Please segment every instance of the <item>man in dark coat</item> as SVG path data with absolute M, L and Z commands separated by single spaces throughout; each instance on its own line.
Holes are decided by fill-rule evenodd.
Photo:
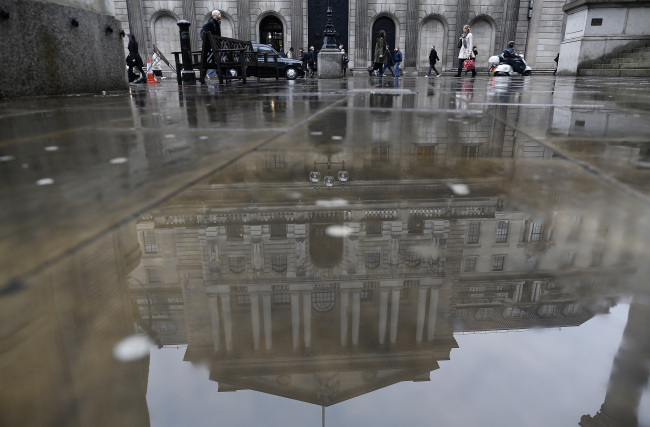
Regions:
M 314 77 L 314 72 L 316 69 L 316 55 L 314 46 L 310 46 L 310 49 L 308 53 L 307 59 L 310 75 L 310 77 Z
M 428 78 L 430 75 L 432 70 L 436 73 L 436 77 L 440 76 L 440 74 L 436 68 L 435 65 L 437 61 L 440 61 L 440 58 L 439 58 L 436 50 L 434 45 L 432 45 L 431 48 L 429 56 L 429 69 L 426 75 Z
M 219 10 L 212 10 L 212 17 L 202 28 L 200 35 L 202 40 L 204 38 L 204 34 L 207 32 L 211 33 L 214 36 L 221 36 L 220 22 L 221 20 L 221 14 Z

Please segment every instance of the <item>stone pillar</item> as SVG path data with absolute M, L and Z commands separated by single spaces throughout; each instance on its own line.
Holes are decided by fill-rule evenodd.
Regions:
M 263 310 L 263 318 L 265 338 L 265 347 L 268 352 L 272 349 L 272 328 L 271 305 L 271 295 L 267 293 L 262 296 Z
M 304 29 L 303 20 L 303 0 L 291 0 L 291 46 L 293 46 L 296 54 L 299 52 L 299 48 L 302 47 L 308 49 L 308 46 L 303 46 L 303 33 Z
M 129 29 L 130 33 L 134 35 L 139 45 L 139 52 L 144 61 L 146 62 L 147 53 L 146 44 L 145 27 L 142 9 L 142 0 L 126 0 L 127 12 L 128 13 Z
M 388 289 L 380 289 L 380 298 L 379 321 L 379 344 L 382 345 L 385 343 L 386 327 L 387 315 L 388 293 Z
M 417 318 L 416 329 L 416 341 L 418 344 L 422 343 L 424 327 L 424 323 L 426 312 L 426 304 L 427 294 L 428 288 L 420 288 L 418 298 Z
M 469 25 L 469 12 L 470 0 L 459 0 L 458 4 L 456 24 L 456 28 L 455 32 L 451 38 L 452 45 L 454 54 L 454 65 L 457 69 L 458 63 L 458 48 L 456 47 L 460 36 L 462 35 L 464 25 Z
M 304 323 L 303 327 L 304 331 L 304 342 L 305 348 L 310 348 L 311 346 L 311 293 L 303 293 L 303 319 Z
M 392 290 L 391 307 L 390 335 L 390 341 L 391 345 L 396 344 L 397 332 L 399 311 L 400 299 L 400 289 L 398 288 Z
M 212 334 L 213 337 L 214 351 L 217 352 L 220 350 L 220 324 L 218 304 L 218 296 L 209 296 L 208 301 L 211 318 Z
M 300 330 L 300 316 L 299 311 L 300 297 L 300 293 L 291 293 L 291 308 L 292 316 L 291 314 L 292 324 L 292 328 L 293 348 L 295 350 L 299 350 L 300 340 L 299 334 Z
M 518 22 L 518 17 L 520 9 L 520 0 L 505 0 L 504 5 L 505 21 L 501 39 L 501 44 L 497 47 L 497 51 L 501 52 L 507 45 L 510 40 L 514 41 L 516 37 L 517 26 Z M 541 9 L 541 0 L 539 6 Z
M 231 353 L 233 349 L 232 334 L 231 307 L 230 309 L 230 294 L 221 295 L 221 302 L 223 315 L 224 327 L 224 331 L 226 347 L 227 352 Z
M 418 43 L 419 39 L 418 35 L 419 25 L 419 0 L 407 0 L 406 19 L 406 34 L 405 45 L 403 50 L 404 54 L 404 67 L 415 67 L 418 59 Z M 397 45 L 398 43 L 397 38 L 396 43 Z
M 238 38 L 246 41 L 251 40 L 250 15 L 250 0 L 238 0 L 237 5 L 238 29 Z
M 349 295 L 349 291 L 341 291 L 341 318 L 340 322 L 341 344 L 342 347 L 347 347 L 348 341 L 347 335 L 348 331 L 348 317 Z
M 260 345 L 260 324 L 259 301 L 259 293 L 252 293 L 250 296 L 251 320 L 252 324 L 253 346 L 254 350 L 258 352 Z
M 429 304 L 428 316 L 427 338 L 429 342 L 433 342 L 435 333 L 435 329 L 437 317 L 438 293 L 439 291 L 436 289 L 431 289 Z
M 368 35 L 369 31 L 367 19 L 368 17 L 368 2 L 365 0 L 356 0 L 356 17 L 355 30 L 356 42 L 355 49 L 356 53 L 354 59 L 355 67 L 359 68 L 366 67 L 370 60 L 368 53 Z
M 182 0 L 182 7 L 183 19 L 190 22 L 190 42 L 193 50 L 197 50 L 201 47 L 200 42 L 200 29 L 197 29 L 197 23 L 195 1 L 193 0 Z M 142 57 L 145 61 L 146 63 L 146 58 Z
M 352 342 L 353 346 L 358 346 L 359 342 L 360 315 L 360 291 L 353 291 L 352 296 Z

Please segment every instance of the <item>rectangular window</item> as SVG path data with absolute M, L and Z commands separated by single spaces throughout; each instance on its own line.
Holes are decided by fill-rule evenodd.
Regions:
M 477 269 L 476 268 L 477 257 L 466 257 L 464 260 L 464 272 L 473 272 Z
M 506 255 L 496 255 L 492 257 L 492 271 L 502 271 L 504 270 L 505 256 Z
M 371 166 L 389 165 L 389 147 L 373 147 L 371 151 Z
M 365 264 L 366 268 L 370 269 L 374 269 L 379 267 L 380 265 L 380 252 L 366 252 L 365 255 Z
M 147 268 L 147 279 L 148 283 L 156 284 L 157 283 L 162 283 L 162 281 L 160 269 L 156 268 Z
M 244 234 L 243 225 L 229 225 L 225 228 L 227 228 L 227 237 L 231 239 L 242 239 Z
M 273 303 L 277 305 L 285 305 L 290 304 L 290 294 L 288 293 L 274 293 L 273 296 Z
M 591 26 L 602 26 L 603 22 L 603 18 L 592 18 L 591 22 Z
M 143 236 L 145 253 L 149 254 L 152 253 L 158 253 L 158 245 L 156 231 L 154 230 L 143 230 Z
M 467 230 L 467 244 L 475 244 L 479 243 L 480 223 L 475 221 L 473 221 L 468 223 Z
M 276 272 L 280 273 L 286 271 L 287 269 L 287 256 L 285 255 L 272 255 L 271 257 L 272 269 Z
M 542 316 L 551 316 L 555 314 L 555 309 L 556 309 L 554 305 L 543 305 L 540 309 L 539 314 Z
M 382 221 L 371 221 L 366 223 L 366 234 L 369 235 L 381 235 L 382 231 Z
M 478 146 L 463 146 L 462 149 L 462 159 L 468 160 L 470 159 L 474 159 L 478 157 Z
M 544 228 L 542 222 L 533 222 L 531 230 L 530 242 L 537 243 L 542 241 L 543 237 Z
M 423 233 L 424 227 L 424 220 L 421 218 L 417 218 L 411 217 L 410 219 L 409 217 L 408 228 L 408 232 L 411 233 L 416 233 L 418 234 Z
M 416 154 L 416 162 L 417 166 L 434 166 L 435 146 L 418 146 Z
M 287 225 L 285 224 L 270 224 L 270 237 L 275 238 L 286 238 L 287 234 Z
M 527 272 L 532 272 L 536 270 L 537 268 L 538 259 L 537 256 L 531 256 L 526 259 L 526 268 Z
M 508 233 L 508 221 L 498 221 L 497 225 L 496 236 L 496 243 L 507 243 Z
M 268 150 L 266 154 L 266 169 L 285 169 L 284 153 L 282 152 Z

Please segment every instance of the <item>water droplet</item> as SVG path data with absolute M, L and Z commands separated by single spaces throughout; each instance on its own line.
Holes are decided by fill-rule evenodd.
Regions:
M 326 234 L 332 237 L 346 237 L 350 235 L 352 231 L 351 227 L 335 225 L 333 226 L 327 227 L 326 232 Z
M 118 157 L 110 160 L 110 163 L 113 164 L 122 164 L 127 162 L 128 160 L 127 158 L 123 157 Z
M 313 131 L 309 133 L 311 134 L 310 135 L 316 136 L 323 135 L 323 132 L 321 131 Z
M 40 186 L 46 185 L 50 185 L 54 183 L 54 180 L 51 178 L 42 178 L 44 179 L 40 179 L 35 183 Z
M 167 138 L 175 138 L 175 135 L 173 134 L 168 134 L 163 137 Z
M 60 148 L 57 146 L 46 146 L 45 149 L 45 151 L 56 151 Z
M 332 138 L 330 139 L 335 140 L 341 140 L 344 138 L 341 136 L 332 136 Z
M 116 360 L 125 362 L 138 360 L 148 356 L 153 343 L 148 337 L 140 335 L 130 335 L 119 341 L 113 348 L 113 356 Z
M 199 139 L 202 140 L 207 140 L 208 138 L 208 136 L 200 136 Z
M 7 162 L 13 160 L 14 160 L 15 157 L 10 155 L 6 155 L 8 156 L 1 156 L 0 158 L 0 162 Z

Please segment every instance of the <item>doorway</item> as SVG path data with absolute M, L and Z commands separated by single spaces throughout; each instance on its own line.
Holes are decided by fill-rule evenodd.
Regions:
M 280 53 L 284 53 L 285 51 L 283 36 L 283 25 L 279 18 L 270 14 L 269 16 L 264 17 L 260 23 L 259 30 L 260 39 L 259 43 L 270 45 Z

